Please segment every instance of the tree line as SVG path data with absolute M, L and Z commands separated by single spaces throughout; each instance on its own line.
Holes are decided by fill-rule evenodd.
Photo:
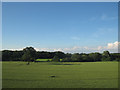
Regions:
M 32 47 L 27 47 L 23 49 L 24 50 L 19 51 L 3 50 L 2 53 L 2 61 L 28 61 L 26 62 L 36 61 L 36 59 L 52 59 L 52 61 L 59 62 L 60 62 L 60 59 L 62 59 L 62 62 L 89 62 L 104 61 L 119 61 L 120 59 L 120 53 L 110 53 L 109 51 L 105 51 L 102 53 L 97 52 L 93 53 L 85 54 L 87 53 L 73 53 L 75 54 L 61 52 L 61 51 L 52 52 L 42 51 L 37 51 Z

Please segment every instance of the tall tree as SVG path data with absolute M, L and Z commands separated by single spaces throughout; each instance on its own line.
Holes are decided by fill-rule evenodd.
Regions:
M 28 64 L 32 61 L 34 61 L 36 57 L 36 50 L 32 47 L 27 47 L 23 49 L 24 54 L 23 54 L 22 58 L 23 60 L 28 62 Z
M 102 55 L 106 57 L 110 57 L 110 55 L 109 51 L 104 51 Z
M 111 56 L 109 52 L 110 51 L 104 51 L 102 55 L 102 61 L 111 61 Z

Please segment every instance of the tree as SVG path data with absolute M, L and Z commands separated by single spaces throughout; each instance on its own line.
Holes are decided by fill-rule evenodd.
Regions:
M 102 57 L 102 61 L 111 61 L 111 58 L 109 57 Z
M 12 61 L 13 57 L 12 59 L 12 51 L 8 50 L 4 50 L 3 52 L 2 50 L 2 59 L 5 61 Z
M 106 57 L 110 57 L 110 55 L 109 51 L 104 51 L 102 55 Z
M 32 61 L 34 61 L 36 57 L 35 58 L 36 54 L 36 50 L 32 47 L 27 47 L 23 49 L 24 55 L 23 53 L 22 60 L 29 62 L 28 63 L 28 64 Z
M 109 52 L 110 51 L 104 51 L 102 55 L 102 61 L 111 61 L 112 59 L 111 60 L 111 56 Z
M 72 61 L 70 57 L 66 57 L 62 59 L 62 62 L 71 62 Z
M 2 61 L 2 51 L 0 51 L 0 61 Z
M 65 57 L 71 58 L 72 54 L 71 53 L 67 53 L 66 52 Z
M 93 53 L 90 53 L 89 55 L 90 59 L 94 61 L 94 62 L 97 61 L 101 61 L 101 54 L 97 52 Z
M 23 54 L 23 51 L 12 51 L 12 56 L 11 56 L 13 61 L 21 61 L 21 58 Z
M 75 53 L 74 55 L 73 53 L 71 57 L 72 61 L 80 61 L 82 59 L 80 54 L 79 53 Z
M 120 61 L 120 53 L 111 53 L 111 60 L 114 61 Z
M 61 59 L 65 57 L 65 54 L 64 53 L 60 51 L 56 51 L 55 54 L 55 56 L 57 56 Z
M 81 54 L 82 60 L 80 61 L 85 62 L 90 62 L 90 59 L 88 54 L 83 53 Z
M 58 56 L 54 56 L 52 60 L 54 62 L 60 62 L 60 58 Z

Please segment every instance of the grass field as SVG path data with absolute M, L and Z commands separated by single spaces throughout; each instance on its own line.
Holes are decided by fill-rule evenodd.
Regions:
M 52 59 L 36 59 L 36 61 L 44 61 L 42 62 L 46 61 L 45 62 L 49 60 L 50 61 L 52 61 Z
M 52 59 L 36 59 L 36 61 L 40 61 L 45 62 L 49 60 L 50 61 L 52 61 Z M 62 59 L 59 60 L 62 61 Z
M 3 73 L 3 84 L 2 82 L 3 88 L 117 88 L 118 86 L 118 62 L 57 62 L 42 62 L 34 63 L 34 62 L 27 66 L 25 62 L 3 62 L 2 75 Z M 51 77 L 52 75 L 56 77 Z

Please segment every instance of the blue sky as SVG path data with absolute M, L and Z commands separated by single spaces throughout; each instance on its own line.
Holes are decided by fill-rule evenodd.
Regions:
M 39 50 L 61 50 L 67 52 L 85 52 L 89 51 L 90 52 L 97 51 L 99 47 L 103 48 L 101 50 L 105 49 L 109 49 L 109 44 L 111 43 L 111 48 L 113 51 L 113 46 L 115 46 L 115 42 L 118 41 L 118 7 L 118 3 L 117 2 L 97 3 L 98 2 L 94 3 L 93 2 L 89 3 L 88 2 L 82 3 L 83 2 L 77 3 L 64 3 L 66 2 L 56 3 L 51 2 L 49 3 L 41 3 L 43 2 L 35 3 L 24 3 L 5 3 L 5 2 L 1 5 L 3 5 L 2 10 L 2 25 L 3 45 L 3 49 L 20 49 L 24 47 L 31 46 L 32 46 Z M 89 48 L 86 51 L 85 48 Z M 68 51 L 64 50 L 68 49 Z M 75 48 L 77 49 L 72 49 Z

